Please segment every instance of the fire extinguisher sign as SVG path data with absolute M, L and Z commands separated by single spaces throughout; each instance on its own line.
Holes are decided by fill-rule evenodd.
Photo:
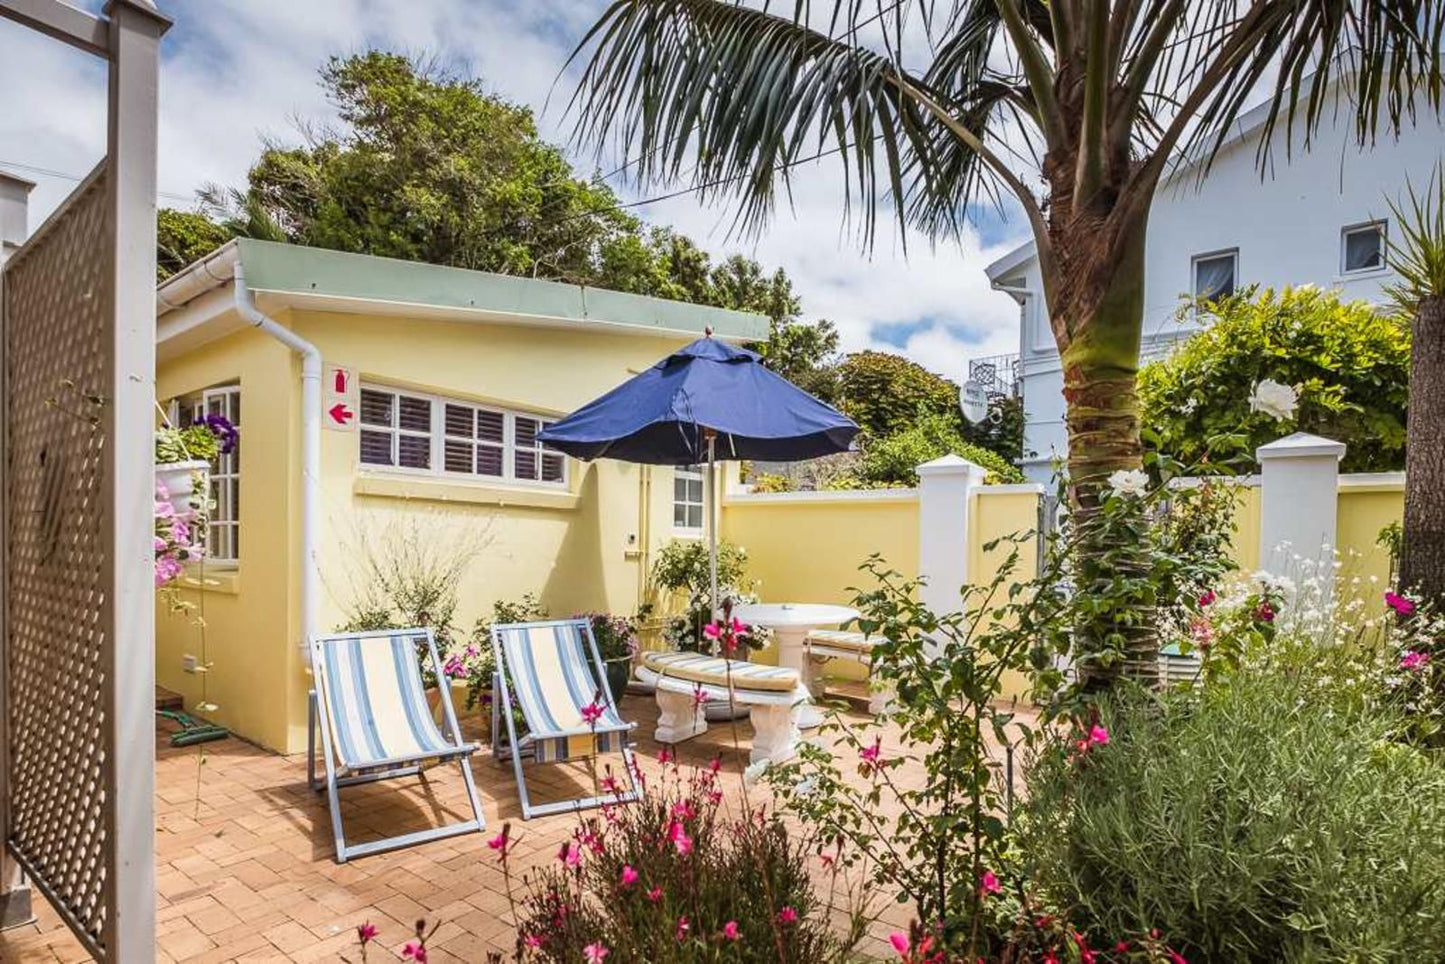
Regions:
M 328 364 L 323 368 L 323 390 L 322 419 L 324 427 L 336 431 L 354 431 L 358 416 L 358 392 L 355 369 L 342 365 Z

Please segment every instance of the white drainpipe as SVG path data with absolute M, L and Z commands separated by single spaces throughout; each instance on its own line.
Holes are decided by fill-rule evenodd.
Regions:
M 257 306 L 245 283 L 243 266 L 238 259 L 234 267 L 234 295 L 236 307 L 244 319 L 302 356 L 302 561 L 300 595 L 302 642 L 303 647 L 318 630 L 317 619 L 320 586 L 319 565 L 321 394 L 322 359 L 318 348 L 264 313 Z

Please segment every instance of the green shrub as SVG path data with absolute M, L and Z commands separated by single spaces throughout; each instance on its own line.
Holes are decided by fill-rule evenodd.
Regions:
M 1023 482 L 1022 472 L 998 454 L 965 441 L 951 416 L 920 411 L 909 427 L 887 437 L 866 439 L 858 476 L 863 483 L 905 486 L 917 485 L 916 466 L 948 454 L 958 455 L 987 469 L 986 482 L 990 484 Z
M 1445 768 L 1438 757 L 1388 740 L 1401 721 L 1387 706 L 1360 703 L 1349 691 L 1331 693 L 1326 659 L 1307 670 L 1300 664 L 1230 674 L 1201 693 L 1174 693 L 1162 701 L 1117 698 L 1100 703 L 1101 721 L 1113 738 L 1081 755 L 1059 745 L 1044 751 L 1028 770 L 1026 805 L 1020 817 L 1018 851 L 1049 905 L 1067 908 L 1076 927 L 1090 934 L 1115 935 L 1158 929 L 1191 961 L 1334 961 L 1435 959 L 1445 943 Z
M 747 819 L 724 811 L 720 764 L 683 774 L 675 762 L 665 766 L 660 780 L 644 782 L 642 799 L 582 820 L 555 860 L 531 877 L 516 906 L 519 948 L 531 947 L 527 960 L 574 963 L 588 959 L 587 947 L 605 950 L 609 960 L 645 962 L 768 961 L 805 963 L 843 961 L 867 924 L 856 910 L 840 934 L 833 929 L 830 910 L 815 889 L 810 867 L 824 842 L 758 806 Z M 837 879 L 829 894 L 840 904 L 845 890 Z M 499 848 L 505 861 L 510 828 L 504 826 Z M 604 794 L 613 786 L 610 775 L 600 782 Z
M 1344 441 L 1349 447 L 1341 469 L 1350 472 L 1403 469 L 1407 387 L 1410 347 L 1408 327 L 1398 319 L 1382 315 L 1363 301 L 1342 303 L 1335 294 L 1303 287 L 1255 295 L 1252 290 L 1222 301 L 1186 305 L 1183 312 L 1198 313 L 1208 326 L 1165 358 L 1145 366 L 1140 373 L 1139 389 L 1146 443 L 1183 462 L 1194 463 L 1209 455 L 1239 457 L 1244 468 L 1252 465 L 1254 449 L 1294 430 L 1305 431 Z M 1264 379 L 1295 387 L 1300 397 L 1295 417 L 1282 423 L 1267 414 L 1250 410 L 1252 388 Z

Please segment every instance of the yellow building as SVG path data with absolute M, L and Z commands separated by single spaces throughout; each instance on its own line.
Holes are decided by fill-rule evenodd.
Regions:
M 157 681 L 195 705 L 201 694 L 201 663 L 214 718 L 246 738 L 287 753 L 305 748 L 308 677 L 302 643 L 309 596 L 317 630 L 344 623 L 373 590 L 374 572 L 410 553 L 413 564 L 456 564 L 460 627 L 468 627 L 496 601 L 534 593 L 556 615 L 591 609 L 631 614 L 641 601 L 652 554 L 675 535 L 699 535 L 703 519 L 700 476 L 603 460 L 587 465 L 541 449 L 533 436 L 544 424 L 601 394 L 712 327 L 719 337 L 738 340 L 765 338 L 766 317 L 576 286 L 294 246 L 238 239 L 165 282 L 158 290 L 157 395 L 182 418 L 204 410 L 226 414 L 241 427 L 240 450 L 220 460 L 212 483 L 216 504 L 208 543 L 214 558 L 182 579 L 180 596 L 196 610 L 173 614 L 166 599 L 158 601 Z

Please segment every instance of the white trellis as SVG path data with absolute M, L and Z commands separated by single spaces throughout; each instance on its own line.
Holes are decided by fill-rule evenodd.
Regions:
M 168 23 L 149 0 L 110 0 L 99 17 L 55 0 L 0 0 L 0 16 L 103 59 L 109 64 L 107 156 L 5 265 L 0 275 L 0 389 L 5 413 L 0 425 L 0 579 L 4 592 L 0 646 L 0 827 L 6 852 L 100 961 L 150 960 L 155 954 L 154 779 L 154 610 L 152 574 L 155 210 L 158 48 Z M 14 875 L 7 869 L 0 887 L 11 887 Z

